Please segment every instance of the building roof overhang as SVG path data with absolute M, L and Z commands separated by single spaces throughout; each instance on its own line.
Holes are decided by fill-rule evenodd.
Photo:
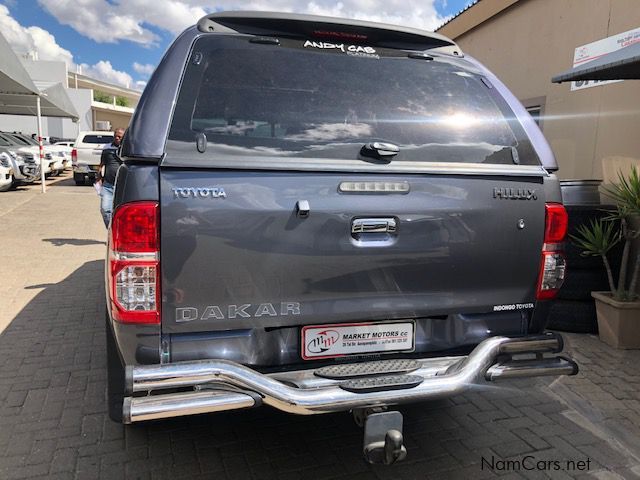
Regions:
M 102 81 L 85 75 L 80 73 L 72 72 L 68 72 L 68 80 L 70 85 L 74 85 L 77 79 L 78 87 L 97 90 L 110 95 L 127 97 L 128 98 L 139 99 L 142 92 L 125 87 Z
M 617 80 L 640 79 L 640 42 L 638 42 L 601 56 L 591 61 L 575 67 L 553 77 L 551 81 L 554 83 L 560 83 L 572 81 L 589 80 Z

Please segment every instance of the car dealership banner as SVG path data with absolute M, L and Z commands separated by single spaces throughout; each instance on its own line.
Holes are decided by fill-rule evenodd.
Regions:
M 573 67 L 579 66 L 596 59 L 604 55 L 635 43 L 640 42 L 640 28 L 635 29 L 602 39 L 576 48 L 574 54 Z M 620 82 L 623 80 L 606 80 L 602 81 L 594 80 L 584 80 L 571 83 L 571 91 Z

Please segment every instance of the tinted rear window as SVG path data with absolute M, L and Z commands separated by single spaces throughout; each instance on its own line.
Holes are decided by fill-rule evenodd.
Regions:
M 425 162 L 454 162 L 512 164 L 514 156 L 524 165 L 539 164 L 527 138 L 505 102 L 484 78 L 463 60 L 435 55 L 433 60 L 407 58 L 407 52 L 344 44 L 330 44 L 300 40 L 282 40 L 279 46 L 250 43 L 246 37 L 203 37 L 196 42 L 183 81 L 170 132 L 167 152 L 197 154 L 195 137 L 203 132 L 208 140 L 204 158 L 237 157 L 309 157 L 334 161 L 338 159 L 354 160 L 360 158 L 363 145 L 373 142 L 390 142 L 401 148 L 394 160 Z
M 113 135 L 85 135 L 83 138 L 81 143 L 96 144 L 105 144 L 113 142 Z

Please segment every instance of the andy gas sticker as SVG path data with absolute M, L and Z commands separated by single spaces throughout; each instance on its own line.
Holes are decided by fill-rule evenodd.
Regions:
M 379 58 L 374 47 L 342 43 L 337 43 L 314 41 L 307 40 L 302 46 L 306 48 L 314 48 L 324 50 L 329 50 L 338 51 L 349 55 L 370 57 L 375 58 Z

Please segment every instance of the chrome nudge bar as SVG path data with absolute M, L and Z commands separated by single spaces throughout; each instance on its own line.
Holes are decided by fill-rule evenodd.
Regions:
M 518 338 L 494 337 L 484 340 L 467 356 L 444 357 L 417 360 L 409 375 L 395 376 L 397 382 L 387 388 L 385 381 L 392 377 L 378 374 L 363 377 L 373 386 L 358 390 L 357 379 L 346 380 L 318 376 L 319 370 L 310 370 L 264 374 L 234 362 L 223 360 L 200 360 L 159 365 L 128 367 L 126 374 L 126 392 L 130 395 L 140 392 L 153 392 L 147 396 L 125 396 L 123 414 L 125 423 L 161 418 L 252 407 L 263 403 L 284 411 L 297 414 L 313 414 L 342 411 L 358 408 L 407 403 L 448 397 L 462 393 L 472 386 L 501 378 L 519 378 L 546 375 L 572 375 L 577 373 L 578 367 L 572 360 L 561 356 L 542 357 L 541 353 L 559 353 L 563 346 L 562 338 L 557 333 Z M 535 359 L 511 359 L 511 354 L 536 353 Z M 162 390 L 191 387 L 195 390 L 176 393 L 163 393 Z

